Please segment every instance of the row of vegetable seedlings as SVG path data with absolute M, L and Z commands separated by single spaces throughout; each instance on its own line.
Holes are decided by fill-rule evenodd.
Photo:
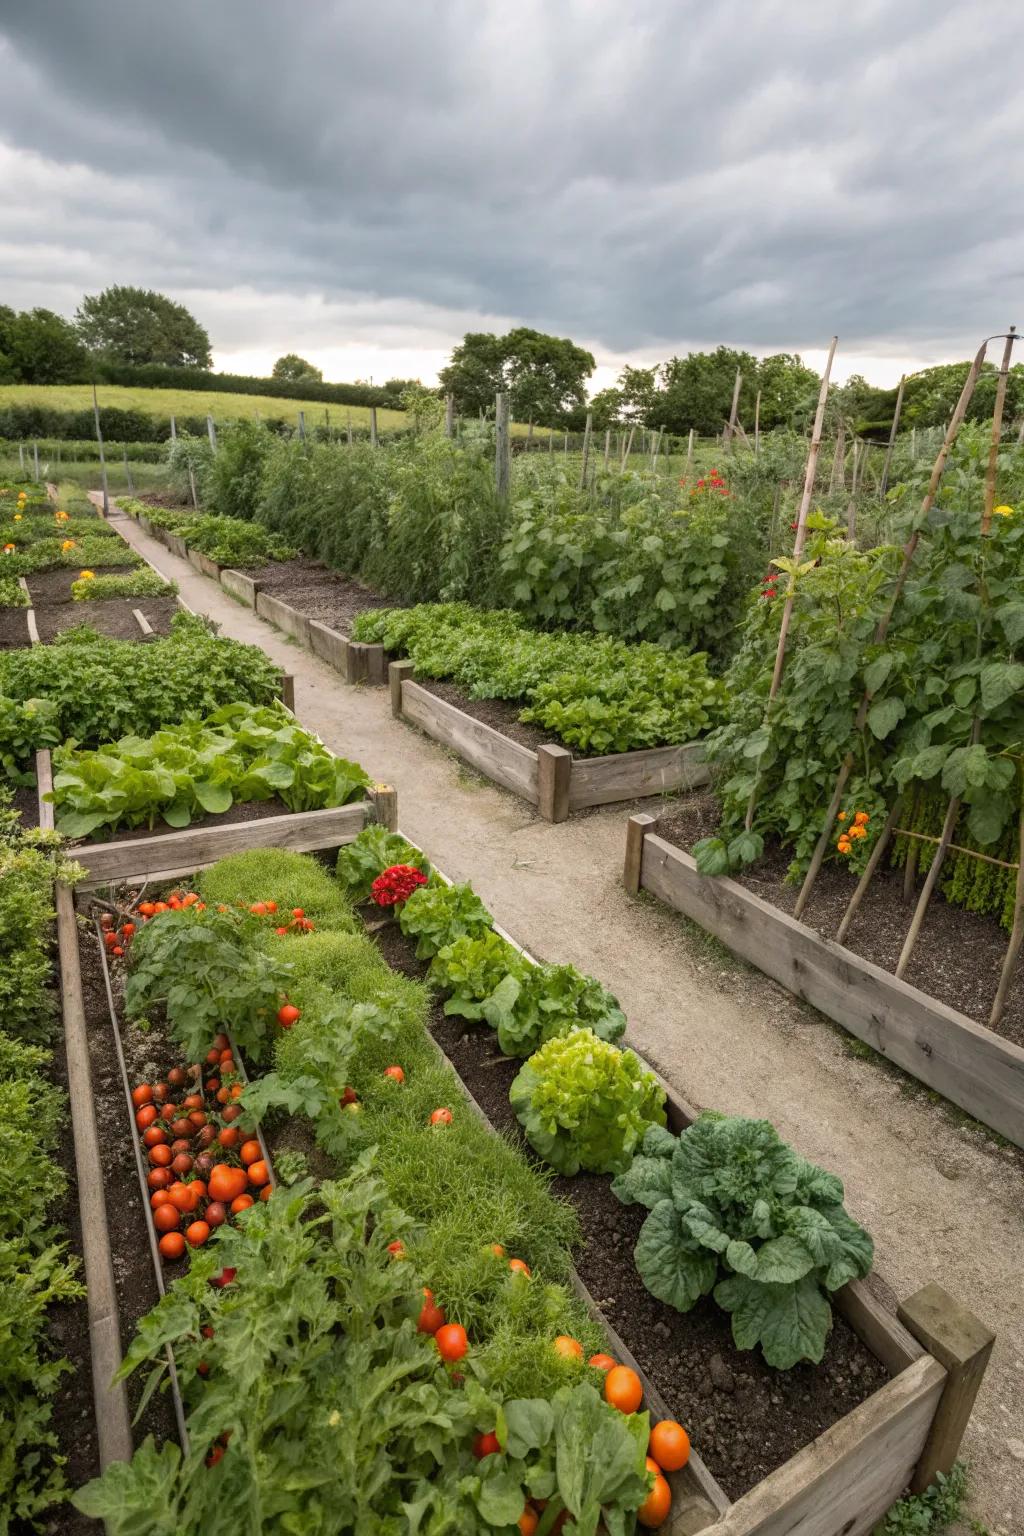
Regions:
M 883 1410 L 881 1402 L 877 1405 L 874 1424 L 870 1426 L 872 1433 L 865 1435 L 865 1424 L 847 1425 L 847 1443 L 842 1445 L 842 1456 L 839 1455 L 840 1445 L 830 1446 L 836 1453 L 836 1464 L 832 1471 L 837 1478 L 839 1467 L 850 1460 L 851 1444 L 860 1449 L 870 1448 L 872 1472 L 874 1479 L 873 1489 L 862 1482 L 856 1487 L 856 1497 L 861 1501 L 856 1507 L 860 1509 L 868 1508 L 868 1499 L 873 1498 L 869 1508 L 879 1510 L 885 1507 L 884 1503 L 877 1503 L 879 1497 L 886 1499 L 899 1491 L 900 1483 L 895 1484 L 880 1495 L 878 1491 L 880 1481 L 897 1476 L 903 1478 L 909 1468 L 909 1463 L 900 1470 L 895 1472 L 891 1461 L 882 1456 L 880 1465 L 877 1454 L 879 1447 L 879 1435 L 891 1433 L 894 1412 L 899 1419 L 907 1418 L 908 1403 L 903 1401 L 897 1408 L 895 1401 L 890 1401 Z M 908 1348 L 907 1337 L 894 1325 L 887 1327 L 879 1308 L 872 1308 L 867 1298 L 851 1295 L 849 1299 L 853 1314 L 860 1308 L 862 1323 L 873 1336 L 873 1341 L 878 1349 L 887 1351 L 890 1361 L 897 1360 L 912 1372 L 916 1366 L 918 1376 L 928 1375 L 927 1389 L 922 1397 L 920 1391 L 924 1383 L 918 1382 L 918 1394 L 913 1399 L 919 1414 L 912 1427 L 915 1436 L 922 1435 L 928 1424 L 921 1424 L 919 1413 L 922 1404 L 930 1410 L 934 1409 L 937 1392 L 937 1380 L 933 1362 L 920 1359 L 912 1362 L 912 1348 Z M 754 1510 L 742 1508 L 752 1496 L 748 1496 L 733 1507 L 733 1513 L 727 1518 L 735 1522 L 723 1524 L 722 1530 L 760 1530 L 762 1525 L 748 1522 L 759 1517 Z M 800 1484 L 800 1468 L 794 1472 L 791 1468 L 788 1480 L 792 1484 L 794 1477 Z M 899 1448 L 899 1455 L 906 1458 L 908 1448 L 904 1442 Z M 922 1440 L 913 1445 L 912 1451 L 914 1459 L 921 1447 Z M 768 1501 L 779 1495 L 776 1487 L 767 1496 Z M 831 1526 L 817 1524 L 812 1529 L 831 1530 Z M 798 1489 L 794 1497 L 799 1497 L 807 1491 L 806 1486 Z M 778 1473 L 769 1482 L 778 1482 Z M 763 1484 L 761 1494 L 768 1488 L 768 1484 Z M 768 1505 L 762 1497 L 761 1501 L 767 1511 Z M 843 1528 L 851 1531 L 855 1527 L 851 1525 Z M 843 1431 L 843 1425 L 838 1425 L 836 1430 Z M 842 1434 L 832 1439 L 843 1440 Z M 859 1524 L 856 1529 L 867 1529 Z M 802 1470 L 806 1478 L 808 1469 Z M 909 1382 L 904 1381 L 904 1386 L 909 1386 Z

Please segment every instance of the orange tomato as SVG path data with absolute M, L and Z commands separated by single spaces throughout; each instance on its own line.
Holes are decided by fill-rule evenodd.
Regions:
M 200 1247 L 206 1242 L 210 1235 L 210 1226 L 204 1221 L 200 1220 L 190 1224 L 186 1229 L 185 1234 L 186 1241 L 193 1247 Z
M 663 1524 L 669 1513 L 671 1506 L 671 1489 L 665 1477 L 659 1473 L 655 1478 L 654 1485 L 637 1512 L 637 1518 L 640 1524 L 651 1530 Z
M 159 1115 L 159 1111 L 156 1106 L 150 1103 L 143 1106 L 136 1114 L 136 1122 L 137 1126 L 140 1130 L 144 1130 L 156 1121 Z
M 211 1171 L 208 1182 L 210 1198 L 226 1203 L 230 1203 L 243 1194 L 246 1189 L 247 1179 L 245 1170 L 225 1164 L 216 1164 Z
M 242 1163 L 247 1166 L 262 1158 L 262 1150 L 258 1140 L 253 1139 L 243 1143 L 239 1152 L 239 1156 Z
M 173 1155 L 169 1146 L 164 1143 L 158 1143 L 150 1148 L 148 1155 L 150 1163 L 156 1167 L 167 1167 L 172 1161 Z
M 589 1358 L 588 1364 L 593 1368 L 605 1373 L 616 1366 L 615 1360 L 607 1354 L 603 1353 L 596 1353 Z
M 266 1161 L 258 1160 L 249 1164 L 247 1169 L 249 1181 L 255 1188 L 261 1188 L 269 1184 L 270 1174 Z
M 539 1517 L 537 1512 L 531 1504 L 527 1502 L 517 1522 L 521 1536 L 534 1536 L 539 1522 Z
M 247 1194 L 242 1194 L 230 1202 L 230 1213 L 236 1215 L 242 1211 L 251 1207 L 255 1203 L 253 1197 Z
M 384 1076 L 400 1084 L 404 1083 L 405 1075 L 401 1066 L 396 1064 L 387 1067 L 384 1071 Z
M 159 1232 L 165 1233 L 175 1230 L 180 1226 L 181 1214 L 170 1199 L 169 1199 L 154 1210 L 153 1215 L 154 1225 Z
M 269 1200 L 274 1191 L 272 1186 L 269 1183 L 260 1190 L 260 1200 L 264 1203 Z
M 492 1243 L 490 1246 L 490 1252 L 500 1258 L 505 1257 L 506 1253 L 504 1246 L 499 1243 Z
M 665 1420 L 655 1424 L 650 1431 L 649 1451 L 661 1470 L 668 1471 L 679 1470 L 686 1465 L 690 1455 L 690 1441 L 686 1430 L 675 1421 Z
M 531 1271 L 524 1261 L 514 1257 L 509 1263 L 509 1270 L 515 1273 L 520 1273 L 529 1279 L 531 1276 Z
M 608 1371 L 605 1378 L 604 1395 L 607 1402 L 627 1414 L 635 1412 L 642 1402 L 643 1390 L 639 1375 L 629 1367 L 617 1365 Z
M 180 1259 L 184 1254 L 186 1246 L 184 1238 L 180 1232 L 167 1232 L 159 1241 L 159 1252 L 164 1259 L 170 1261 Z
M 553 1348 L 558 1355 L 566 1359 L 582 1359 L 582 1345 L 573 1336 L 559 1335 L 553 1340 Z
M 154 1211 L 160 1206 L 166 1204 L 171 1199 L 168 1190 L 164 1189 L 159 1189 L 154 1191 L 150 1199 L 151 1207 Z
M 153 1101 L 153 1092 L 152 1087 L 148 1084 L 142 1084 L 133 1089 L 132 1094 L 132 1100 L 134 1105 L 137 1109 Z
M 171 1201 L 176 1209 L 183 1214 L 189 1214 L 196 1209 L 200 1198 L 193 1185 L 178 1181 L 171 1185 L 168 1192 Z
M 435 1303 L 433 1292 L 424 1286 L 423 1295 L 425 1299 L 417 1320 L 417 1331 L 431 1335 L 436 1334 L 437 1330 L 445 1324 L 445 1314 L 443 1309 Z

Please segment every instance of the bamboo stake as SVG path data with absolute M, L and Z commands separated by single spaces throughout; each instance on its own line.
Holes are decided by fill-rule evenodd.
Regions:
M 858 909 L 877 870 L 893 833 L 894 826 L 902 807 L 902 798 L 898 797 L 891 809 L 869 857 L 868 863 L 848 904 L 836 933 L 836 942 L 843 943 Z
M 495 417 L 495 487 L 497 495 L 502 498 L 508 498 L 511 482 L 510 429 L 510 412 L 509 395 L 505 390 L 496 394 Z
M 1015 326 L 1011 326 L 1007 334 L 997 383 L 993 414 L 991 439 L 986 474 L 983 515 L 980 529 L 982 537 L 989 536 L 993 511 L 998 454 L 1002 437 L 1002 423 L 1013 342 L 1017 339 Z
M 840 417 L 837 432 L 830 485 L 830 492 L 836 489 L 845 490 L 845 421 Z
M 833 337 L 823 375 L 805 471 L 804 484 L 798 515 L 793 554 L 794 562 L 798 561 L 805 541 L 807 516 L 812 495 L 829 386 L 830 372 L 837 344 L 837 337 Z M 764 717 L 766 721 L 780 685 L 783 671 L 786 646 L 794 602 L 794 578 L 791 573 L 788 585 L 780 626 L 780 631 L 772 679 Z M 750 830 L 757 798 L 759 774 L 757 774 L 750 793 L 745 820 L 746 829 Z
M 1019 859 L 1016 886 L 1013 923 L 1008 948 L 1005 956 L 998 986 L 989 1019 L 989 1027 L 995 1027 L 1001 1019 L 1024 941 L 1024 809 L 1022 809 L 1019 826 Z
M 741 369 L 737 369 L 735 380 L 729 419 L 726 425 L 726 431 L 723 442 L 731 453 L 732 450 L 732 440 L 734 435 L 742 377 Z
M 376 406 L 370 405 L 369 410 L 370 444 L 375 450 L 378 446 L 378 437 L 377 414 Z
M 445 397 L 444 436 L 451 440 L 454 436 L 454 394 L 449 392 Z M 531 423 L 531 436 L 532 434 L 532 421 Z
M 105 518 L 109 516 L 109 495 L 106 463 L 97 396 L 95 379 L 93 379 L 92 388 L 94 411 L 94 418 L 100 461 L 103 504 L 103 514 Z
M 755 405 L 754 436 L 754 450 L 755 456 L 759 456 L 760 446 L 760 427 L 759 423 L 761 396 L 761 391 L 757 390 Z
M 927 908 L 939 877 L 960 810 L 961 801 L 959 796 L 953 796 L 949 802 L 938 847 L 924 883 L 895 971 L 897 979 L 902 978 L 909 962 L 923 923 Z M 976 732 L 972 730 L 972 737 L 976 736 Z
M 663 425 L 659 430 L 657 436 L 654 440 L 652 452 L 652 471 L 656 472 L 657 462 L 661 445 L 662 438 L 664 431 Z
M 888 479 L 901 410 L 906 375 L 901 375 L 897 393 L 892 423 L 881 475 L 880 488 L 880 495 L 884 500 L 888 487 Z
M 177 437 L 176 420 L 175 416 L 171 413 L 170 420 L 170 440 L 175 442 Z
M 585 487 L 590 450 L 592 431 L 592 412 L 587 411 L 581 460 L 581 470 L 579 484 L 580 491 Z
M 692 426 L 689 430 L 687 454 L 685 474 L 684 478 L 688 482 L 691 474 L 694 448 L 695 429 Z
M 351 448 L 353 441 L 353 433 L 351 411 L 347 411 L 346 426 L 347 443 Z
M 25 469 L 24 452 L 23 444 L 19 442 L 18 446 L 20 470 L 23 474 Z
M 916 462 L 916 426 L 911 428 L 911 451 L 910 455 L 912 464 Z
M 212 451 L 216 452 L 217 448 L 217 439 L 216 430 L 212 415 L 208 414 L 207 421 L 208 437 Z M 304 413 L 300 411 L 300 427 L 301 435 L 304 435 Z
M 856 532 L 856 499 L 858 491 L 858 475 L 861 443 L 854 437 L 850 501 L 847 510 L 847 529 L 849 541 L 854 541 Z
M 911 534 L 904 548 L 901 565 L 889 604 L 876 629 L 872 643 L 881 644 L 886 636 L 904 587 L 920 538 L 920 528 L 933 504 L 949 452 L 954 442 L 973 394 L 986 352 L 987 342 L 983 342 L 971 366 L 961 394 L 933 467 L 931 477 L 922 502 L 918 525 Z M 819 873 L 831 835 L 837 810 L 854 764 L 854 753 L 850 749 L 844 757 L 837 776 L 836 785 L 826 818 L 793 910 L 793 916 L 799 919 Z M 873 694 L 865 687 L 854 726 L 858 735 L 863 731 Z
M 611 429 L 607 428 L 605 433 L 604 456 L 604 466 L 606 472 L 609 466 L 609 461 L 611 441 Z
M 34 475 L 37 482 L 40 478 L 39 463 L 38 441 L 34 441 L 33 445 L 34 463 Z
M 569 447 L 569 433 L 567 428 L 564 434 L 564 445 L 563 449 L 564 455 L 568 455 Z
M 553 429 L 548 428 L 548 451 L 549 457 L 553 452 Z
M 623 454 L 620 469 L 625 470 L 632 447 L 636 429 L 634 424 L 630 429 Z

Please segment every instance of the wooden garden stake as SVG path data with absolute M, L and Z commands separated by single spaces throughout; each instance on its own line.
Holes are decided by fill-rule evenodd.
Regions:
M 97 395 L 95 379 L 93 379 L 92 386 L 95 428 L 97 439 L 101 472 L 102 495 L 103 501 L 103 515 L 106 519 L 109 515 L 109 496 L 107 472 Z
M 216 452 L 217 448 L 217 439 L 216 430 L 212 415 L 207 414 L 207 425 L 209 441 L 212 451 Z M 300 411 L 300 421 L 303 415 Z
M 580 491 L 585 488 L 592 432 L 592 412 L 588 411 L 586 417 L 584 437 L 582 449 L 579 487 Z
M 793 553 L 794 562 L 798 562 L 805 541 L 807 516 L 814 485 L 831 369 L 838 338 L 833 336 L 831 343 L 819 393 L 819 397 L 805 471 L 804 486 L 798 513 Z M 794 601 L 794 577 L 790 575 L 782 616 L 774 669 L 765 714 L 766 720 L 780 685 L 784 666 L 785 652 Z M 749 798 L 745 821 L 746 830 L 750 830 L 757 798 L 758 781 L 756 776 Z
M 19 456 L 20 469 L 23 475 L 25 469 L 24 454 L 24 449 L 22 443 L 19 442 L 18 448 Z
M 847 531 L 848 537 L 851 542 L 855 539 L 856 529 L 856 499 L 858 491 L 858 475 L 861 445 L 858 439 L 854 438 L 853 446 L 851 492 L 847 510 Z
M 301 408 L 298 413 L 298 433 L 300 441 L 305 441 L 306 436 L 305 412 Z
M 129 495 L 134 497 L 134 488 L 133 481 L 127 453 L 127 445 L 123 444 L 123 459 L 127 488 Z
M 845 490 L 845 424 L 841 416 L 839 421 L 830 482 L 830 492 L 836 489 Z
M 444 435 L 449 439 L 454 438 L 454 396 L 451 392 L 445 395 Z
M 732 450 L 732 442 L 735 431 L 742 376 L 741 370 L 737 368 L 729 417 L 723 441 L 730 451 Z
M 922 927 L 927 908 L 939 878 L 960 811 L 961 801 L 959 796 L 954 796 L 949 801 L 938 846 L 929 869 L 894 972 L 897 978 L 903 977 Z M 975 741 L 978 734 L 976 730 L 971 735 Z
M 760 446 L 760 428 L 759 424 L 761 396 L 761 392 L 759 389 L 756 394 L 755 405 L 754 432 L 754 450 L 755 456 L 759 456 Z
M 611 429 L 607 428 L 605 433 L 604 456 L 604 468 L 607 473 L 609 462 L 611 442 Z
M 634 424 L 630 429 L 627 441 L 623 452 L 621 464 L 621 469 L 624 470 L 628 461 L 632 447 L 636 428 Z
M 509 408 L 509 396 L 505 390 L 496 394 L 495 411 L 496 441 L 495 450 L 495 488 L 499 497 L 507 498 L 510 490 L 511 476 Z
M 569 433 L 567 428 L 564 435 L 564 444 L 563 451 L 565 455 L 568 455 L 569 447 Z
M 33 445 L 34 463 L 34 475 L 37 482 L 40 478 L 39 459 L 38 442 L 34 441 Z
M 689 431 L 686 466 L 684 479 L 688 482 L 691 474 L 694 448 L 695 429 L 692 426 Z
M 370 440 L 370 444 L 372 448 L 377 448 L 379 444 L 378 436 L 377 415 L 376 406 L 372 405 L 369 408 Z
M 1000 1022 L 1024 941 L 1024 810 L 1022 810 L 1019 825 L 1018 861 L 1013 921 L 1008 948 L 1005 956 L 998 986 L 989 1019 L 989 1025 L 992 1029 Z
M 882 470 L 879 490 L 881 498 L 885 497 L 888 487 L 888 479 L 901 410 L 906 375 L 902 375 L 899 383 L 892 422 Z
M 987 343 L 983 342 L 973 361 L 935 462 L 922 504 L 918 524 L 904 546 L 902 562 L 887 610 L 882 616 L 873 637 L 873 644 L 880 644 L 885 640 L 920 539 L 920 528 L 933 504 L 947 458 L 971 400 L 986 352 Z M 825 821 L 793 910 L 793 918 L 800 918 L 820 870 L 831 836 L 836 815 L 854 763 L 853 750 L 847 752 L 841 764 Z M 858 735 L 863 731 L 873 695 L 865 688 L 857 714 L 854 728 Z
M 176 417 L 171 413 L 170 420 L 170 441 L 176 441 L 177 436 L 176 425 Z
M 911 461 L 912 463 L 916 462 L 916 426 L 911 428 Z
M 657 436 L 654 440 L 652 452 L 652 471 L 656 471 L 657 462 L 664 430 L 663 425 L 659 430 Z
M 1015 327 L 1011 326 L 1005 340 L 1004 351 L 998 378 L 994 406 L 989 454 L 987 465 L 981 535 L 989 536 L 993 511 L 998 454 L 1002 436 L 1002 423 L 1012 348 L 1017 337 Z

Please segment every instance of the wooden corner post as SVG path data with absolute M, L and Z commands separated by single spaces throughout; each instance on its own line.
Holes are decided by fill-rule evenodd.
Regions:
M 560 745 L 546 744 L 537 748 L 538 772 L 538 810 L 541 817 L 551 822 L 560 822 L 568 819 L 570 784 L 573 758 L 570 751 Z
M 375 782 L 369 789 L 368 796 L 374 808 L 376 822 L 390 832 L 398 832 L 398 799 L 397 790 L 391 786 Z
M 396 718 L 401 720 L 403 711 L 402 704 L 402 683 L 407 678 L 411 680 L 414 670 L 414 664 L 410 658 L 391 662 L 388 669 L 388 678 L 390 691 L 392 715 Z
M 657 820 L 655 816 L 645 813 L 630 815 L 627 825 L 626 848 L 624 866 L 623 883 L 628 894 L 635 895 L 639 894 L 644 838 L 655 827 Z
M 294 712 L 295 705 L 294 684 L 294 675 L 282 671 L 281 678 L 281 700 L 288 709 Z
M 931 1281 L 898 1306 L 898 1318 L 947 1371 L 947 1379 L 925 1446 L 910 1483 L 911 1491 L 918 1494 L 934 1482 L 937 1473 L 948 1474 L 958 1456 L 959 1450 L 990 1356 L 996 1335 L 965 1307 L 953 1299 L 940 1284 Z

